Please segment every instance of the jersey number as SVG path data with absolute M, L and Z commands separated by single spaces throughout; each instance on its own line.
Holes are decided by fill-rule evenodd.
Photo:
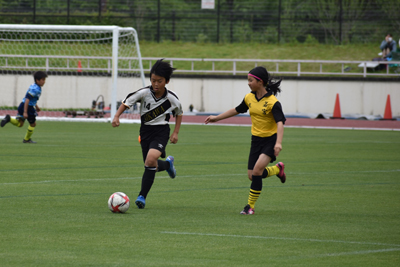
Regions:
M 150 109 L 150 103 L 146 104 L 148 105 L 145 104 L 145 106 L 149 111 Z

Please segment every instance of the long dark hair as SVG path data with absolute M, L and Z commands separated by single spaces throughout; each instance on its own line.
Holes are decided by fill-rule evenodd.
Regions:
M 275 96 L 279 93 L 281 92 L 280 84 L 282 80 L 282 78 L 276 78 L 271 76 L 265 67 L 259 66 L 250 70 L 249 74 L 259 80 L 263 81 L 263 83 L 267 91 L 271 91 Z

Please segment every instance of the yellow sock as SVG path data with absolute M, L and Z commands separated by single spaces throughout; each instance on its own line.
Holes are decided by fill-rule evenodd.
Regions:
M 255 204 L 260 195 L 261 191 L 257 191 L 257 190 L 250 189 L 249 197 L 248 199 L 248 203 L 253 210 L 255 205 Z
M 10 118 L 10 123 L 18 127 L 20 126 L 20 121 L 14 118 Z
M 268 177 L 279 174 L 280 170 L 277 166 L 273 166 L 269 167 L 266 167 L 266 169 L 268 173 L 269 174 L 265 177 Z
M 31 137 L 35 128 L 36 127 L 28 126 L 28 128 L 25 138 L 26 141 L 30 140 Z

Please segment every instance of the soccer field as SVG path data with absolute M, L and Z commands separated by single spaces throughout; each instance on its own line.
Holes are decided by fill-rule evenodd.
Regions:
M 265 179 L 262 193 L 256 204 L 254 216 L 238 215 L 247 203 L 250 182 L 247 177 L 247 160 L 250 144 L 250 127 L 241 127 L 206 125 L 182 125 L 178 144 L 168 144 L 167 154 L 175 157 L 177 176 L 173 181 L 166 172 L 158 173 L 143 210 L 138 210 L 134 203 L 140 189 L 141 177 L 144 170 L 140 146 L 137 139 L 140 124 L 123 124 L 118 128 L 112 128 L 109 123 L 57 122 L 39 121 L 32 138 L 37 144 L 22 144 L 26 130 L 7 125 L 0 129 L 0 203 L 1 219 L 0 266 L 258 266 L 400 266 L 400 132 L 285 128 L 283 150 L 278 160 L 284 162 L 288 181 L 283 185 L 276 176 Z M 107 207 L 108 196 L 120 190 L 130 197 L 132 204 L 126 214 L 112 214 Z

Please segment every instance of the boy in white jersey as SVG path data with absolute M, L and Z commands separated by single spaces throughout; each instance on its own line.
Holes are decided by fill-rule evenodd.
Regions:
M 181 104 L 176 94 L 165 87 L 169 82 L 171 76 L 174 70 L 169 63 L 165 62 L 161 59 L 154 64 L 150 72 L 150 76 L 151 86 L 143 88 L 129 94 L 122 102 L 113 119 L 112 124 L 113 127 L 118 127 L 120 123 L 119 118 L 122 113 L 127 109 L 133 107 L 137 102 L 141 102 L 140 109 L 141 120 L 140 135 L 143 158 L 145 165 L 145 170 L 142 179 L 141 190 L 135 204 L 142 210 L 145 206 L 145 201 L 154 181 L 155 173 L 166 170 L 171 178 L 175 178 L 176 172 L 174 165 L 174 157 L 170 156 L 164 161 L 158 158 L 165 158 L 165 149 L 169 139 L 171 143 L 175 144 L 178 140 L 178 136 L 183 114 Z M 170 136 L 170 129 L 169 125 L 170 113 L 176 118 L 175 127 L 173 132 Z

